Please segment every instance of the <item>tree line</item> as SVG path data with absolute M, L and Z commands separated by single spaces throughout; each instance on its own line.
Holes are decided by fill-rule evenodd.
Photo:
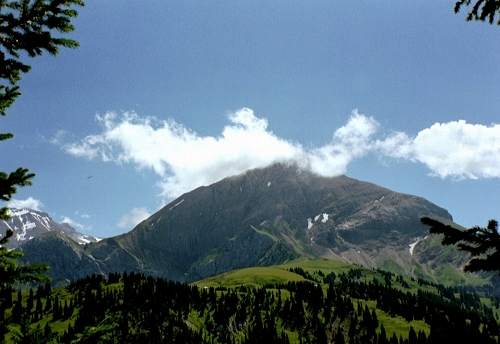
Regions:
M 440 343 L 445 342 L 499 344 L 500 324 L 491 308 L 486 306 L 477 295 L 455 288 L 440 287 L 434 291 L 402 290 L 400 286 L 389 286 L 382 281 L 365 279 L 355 269 L 341 274 L 323 274 L 320 283 L 310 281 L 268 285 L 258 288 L 249 287 L 227 288 L 200 287 L 135 273 L 111 274 L 107 277 L 95 275 L 76 281 L 61 289 L 52 289 L 49 284 L 23 291 L 12 289 L 3 294 L 5 301 L 0 312 L 0 332 L 3 339 L 16 343 L 162 343 L 229 343 L 233 344 L 262 343 L 294 343 L 413 344 Z M 421 320 L 428 325 L 428 331 L 410 327 L 407 333 L 390 331 L 379 317 L 380 311 L 388 317 L 403 319 L 410 324 L 415 320 Z M 396 284 L 397 275 L 389 274 L 391 281 Z

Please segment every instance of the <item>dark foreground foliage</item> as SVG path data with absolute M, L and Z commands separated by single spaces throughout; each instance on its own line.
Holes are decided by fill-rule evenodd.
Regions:
M 457 228 L 450 224 L 446 224 L 434 219 L 424 216 L 421 220 L 422 223 L 430 227 L 429 232 L 435 234 L 443 234 L 442 245 L 456 245 L 458 249 L 470 254 L 473 258 L 466 265 L 464 270 L 473 272 L 478 271 L 496 271 L 500 273 L 500 234 L 498 230 L 498 222 L 495 220 L 490 220 L 486 228 L 477 226 L 463 230 Z
M 399 287 L 390 287 L 399 277 L 389 273 L 385 274 L 385 282 L 363 280 L 355 269 L 345 273 L 323 275 L 321 282 L 294 282 L 257 288 L 240 287 L 231 289 L 198 287 L 137 274 L 110 274 L 107 278 L 94 275 L 75 282 L 63 289 L 52 289 L 49 285 L 21 292 L 12 290 L 0 296 L 4 301 L 0 316 L 2 342 L 37 343 L 287 343 L 371 343 L 375 344 L 474 343 L 499 343 L 499 324 L 490 307 L 486 307 L 477 295 L 458 289 L 432 285 L 433 292 L 405 290 Z M 376 310 L 392 317 L 402 317 L 408 321 L 422 320 L 430 326 L 430 331 L 415 331 L 412 326 L 404 336 L 388 333 L 377 315 Z

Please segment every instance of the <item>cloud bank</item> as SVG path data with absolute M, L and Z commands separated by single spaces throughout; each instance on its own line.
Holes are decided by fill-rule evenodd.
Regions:
M 500 124 L 494 124 L 487 126 L 479 124 L 470 124 L 463 120 L 444 123 L 435 123 L 431 127 L 421 130 L 413 139 L 401 132 L 396 133 L 379 143 L 378 147 L 382 153 L 388 156 L 419 162 L 427 166 L 433 175 L 443 178 L 449 177 L 463 179 L 500 178 Z
M 18 208 L 16 209 L 29 208 L 37 211 L 41 211 L 43 207 L 43 203 L 39 200 L 32 197 L 29 197 L 25 199 L 12 199 L 5 204 L 9 208 Z
M 500 177 L 500 125 L 470 124 L 462 120 L 435 124 L 418 132 L 414 137 L 402 132 L 394 132 L 385 136 L 376 119 L 353 110 L 345 125 L 333 131 L 331 141 L 320 147 L 306 148 L 300 144 L 280 137 L 270 130 L 267 119 L 257 116 L 250 108 L 243 108 L 229 115 L 228 122 L 218 136 L 202 136 L 172 120 L 163 121 L 129 112 L 121 114 L 110 112 L 95 117 L 102 128 L 100 133 L 87 136 L 78 142 L 62 144 L 63 149 L 71 155 L 121 164 L 132 164 L 139 168 L 151 169 L 159 176 L 163 195 L 168 199 L 202 185 L 208 185 L 225 177 L 241 173 L 249 169 L 263 167 L 278 162 L 292 162 L 321 176 L 335 176 L 345 173 L 351 162 L 368 154 L 374 154 L 423 164 L 429 168 L 431 174 L 443 178 L 470 179 Z

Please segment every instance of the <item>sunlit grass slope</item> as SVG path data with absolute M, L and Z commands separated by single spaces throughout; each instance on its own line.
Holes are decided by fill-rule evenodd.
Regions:
M 225 287 L 248 286 L 262 286 L 266 285 L 307 280 L 304 277 L 288 270 L 294 268 L 300 268 L 310 273 L 314 276 L 315 272 L 321 271 L 325 274 L 332 272 L 339 273 L 346 272 L 355 266 L 338 260 L 322 259 L 313 259 L 301 258 L 279 265 L 264 267 L 254 267 L 235 270 L 201 280 L 194 284 L 203 287 Z

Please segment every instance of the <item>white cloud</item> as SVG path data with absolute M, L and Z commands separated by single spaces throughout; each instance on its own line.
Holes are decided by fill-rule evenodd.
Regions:
M 48 139 L 49 142 L 53 144 L 58 145 L 63 143 L 67 137 L 68 133 L 66 130 L 58 129 L 56 132 L 52 137 Z
M 85 225 L 82 224 L 66 216 L 62 216 L 64 217 L 61 217 L 61 223 L 65 223 L 78 230 L 81 230 L 85 229 Z
M 118 223 L 118 227 L 125 229 L 131 229 L 151 215 L 147 209 L 143 208 L 134 208 L 129 212 L 121 217 Z
M 301 144 L 279 137 L 270 130 L 267 119 L 256 116 L 251 109 L 243 108 L 229 115 L 228 122 L 217 136 L 202 136 L 172 120 L 160 121 L 154 118 L 140 116 L 133 112 L 118 114 L 111 112 L 95 117 L 103 130 L 99 133 L 85 137 L 81 141 L 62 145 L 63 149 L 71 155 L 121 164 L 128 163 L 140 168 L 152 169 L 159 177 L 164 196 L 169 199 L 202 185 L 208 185 L 225 177 L 241 173 L 249 169 L 264 167 L 276 162 L 293 162 L 320 175 L 333 176 L 345 173 L 349 164 L 369 153 L 425 164 L 433 174 L 441 177 L 470 178 L 500 177 L 500 125 L 487 126 L 459 121 L 435 124 L 411 137 L 407 133 L 396 132 L 383 136 L 379 134 L 380 126 L 374 118 L 361 114 L 355 109 L 345 125 L 334 131 L 331 141 L 320 147 L 304 148 Z
M 383 140 L 377 140 L 374 144 L 374 148 L 379 151 L 382 155 L 391 157 L 396 158 L 407 159 L 411 159 L 412 154 L 413 152 L 412 141 L 408 135 L 402 132 L 394 132 L 387 137 Z
M 77 216 L 78 216 L 83 219 L 87 219 L 91 218 L 91 215 L 87 214 L 88 213 L 81 212 L 77 210 L 73 213 Z
M 309 168 L 314 172 L 320 175 L 327 176 L 332 176 L 341 174 L 346 172 L 348 165 L 355 159 L 363 156 L 369 152 L 372 148 L 372 137 L 378 131 L 379 125 L 374 118 L 365 116 L 354 110 L 346 124 L 335 131 L 331 143 L 324 146 L 305 153 L 306 159 L 309 163 Z
M 348 123 L 335 132 L 331 143 L 323 147 L 307 150 L 299 144 L 280 138 L 268 129 L 267 119 L 257 117 L 251 109 L 243 108 L 229 115 L 229 124 L 225 126 L 219 136 L 201 136 L 172 120 L 166 121 L 159 121 L 152 118 L 142 118 L 135 113 L 127 112 L 120 116 L 115 113 L 107 113 L 96 118 L 103 128 L 101 134 L 89 135 L 79 142 L 63 145 L 64 150 L 71 155 L 93 159 L 99 158 L 104 161 L 113 161 L 117 163 L 132 163 L 140 168 L 150 168 L 162 178 L 160 184 L 166 197 L 172 198 L 201 185 L 207 185 L 228 176 L 238 174 L 253 168 L 264 167 L 276 162 L 295 162 L 321 175 L 338 175 L 344 173 L 350 161 L 366 152 L 368 148 L 364 147 L 377 129 L 378 125 L 374 119 L 354 111 Z
M 11 199 L 11 200 L 7 202 L 6 206 L 10 208 L 15 208 L 19 209 L 24 208 L 28 208 L 39 211 L 43 208 L 43 203 L 39 200 L 32 197 L 29 197 L 25 199 Z
M 431 174 L 444 178 L 449 177 L 459 179 L 500 178 L 500 124 L 494 124 L 487 126 L 479 124 L 470 124 L 463 120 L 444 123 L 435 123 L 431 127 L 421 130 L 413 139 L 403 133 L 396 133 L 377 143 L 382 152 L 386 155 L 422 163 L 430 169 Z

